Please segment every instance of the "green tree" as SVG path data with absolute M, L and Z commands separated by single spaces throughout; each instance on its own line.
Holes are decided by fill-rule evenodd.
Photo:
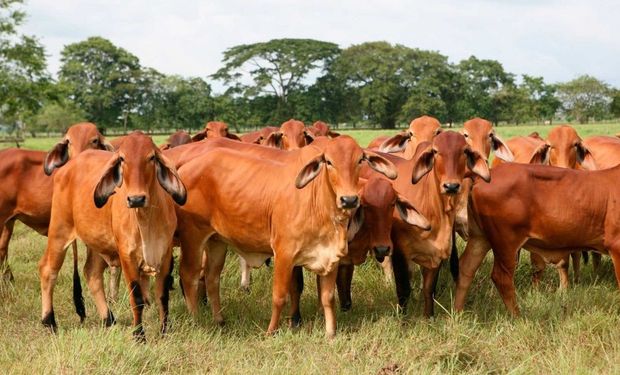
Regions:
M 328 62 L 336 57 L 340 50 L 336 44 L 309 39 L 275 39 L 267 42 L 235 46 L 225 51 L 223 60 L 224 66 L 215 73 L 212 77 L 223 81 L 225 85 L 231 86 L 228 94 L 241 94 L 247 98 L 251 99 L 261 96 L 271 96 L 277 99 L 276 111 L 272 115 L 273 121 L 278 121 L 288 118 L 294 111 L 289 102 L 289 97 L 296 92 L 305 89 L 312 74 L 318 74 Z
M 35 117 L 35 123 L 37 130 L 61 132 L 67 129 L 70 125 L 87 120 L 86 119 L 86 114 L 81 110 L 72 104 L 67 104 L 63 105 L 52 102 L 45 105 L 39 113 Z
M 591 119 L 599 120 L 610 116 L 610 104 L 612 103 L 611 90 L 607 84 L 591 76 L 584 75 L 565 83 L 559 84 L 557 94 L 562 106 L 564 112 L 569 119 L 574 119 L 581 123 L 586 123 Z
M 611 95 L 612 99 L 610 106 L 610 111 L 613 117 L 616 118 L 620 118 L 620 90 L 616 89 L 613 89 L 613 91 Z
M 544 81 L 543 77 L 535 77 L 527 75 L 522 75 L 523 81 L 519 88 L 524 91 L 528 101 L 528 111 L 529 116 L 539 122 L 547 120 L 548 121 L 552 121 L 561 104 L 555 95 L 556 89 L 554 85 L 546 84 Z
M 127 51 L 114 45 L 110 41 L 100 37 L 91 37 L 84 41 L 68 45 L 63 50 L 61 60 L 62 64 L 59 74 L 59 80 L 70 89 L 71 97 L 86 113 L 89 120 L 95 122 L 99 127 L 103 128 L 125 124 L 129 114 L 138 103 L 138 83 L 142 72 L 138 58 Z

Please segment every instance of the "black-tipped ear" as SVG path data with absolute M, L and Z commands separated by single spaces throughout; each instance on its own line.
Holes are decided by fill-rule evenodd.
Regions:
M 115 193 L 115 188 L 122 186 L 123 179 L 122 174 L 122 159 L 118 154 L 114 154 L 104 168 L 104 172 L 96 186 L 94 192 L 94 201 L 97 208 L 103 207 L 107 202 L 110 196 Z
M 304 132 L 304 136 L 306 144 L 307 145 L 311 144 L 314 140 L 314 135 L 310 132 L 306 130 Z
M 487 162 L 479 153 L 470 149 L 466 149 L 465 151 L 467 159 L 467 165 L 470 170 L 475 174 L 482 178 L 486 183 L 490 182 L 490 173 Z
M 506 162 L 511 162 L 514 160 L 514 156 L 511 151 L 505 143 L 497 136 L 494 133 L 491 137 L 491 145 L 493 150 L 496 157 Z
M 58 168 L 64 165 L 69 160 L 68 147 L 69 141 L 66 139 L 56 144 L 53 148 L 46 156 L 44 164 L 44 171 L 46 175 L 50 176 L 55 168 Z
M 427 218 L 420 213 L 415 208 L 404 196 L 398 195 L 395 206 L 402 220 L 409 224 L 416 226 L 422 229 L 427 231 L 431 229 L 431 225 Z
M 321 170 L 321 167 L 324 162 L 324 158 L 323 153 L 308 162 L 300 171 L 296 179 L 295 184 L 296 188 L 300 189 L 304 187 L 309 183 L 315 178 L 317 177 Z
M 549 157 L 550 145 L 546 143 L 544 143 L 539 146 L 536 149 L 533 153 L 531 157 L 530 156 L 529 164 L 535 164 L 548 165 L 549 163 Z
M 387 153 L 392 153 L 404 151 L 406 147 L 412 136 L 411 132 L 403 132 L 389 138 L 382 143 L 379 149 L 379 151 Z
M 272 132 L 267 138 L 264 143 L 265 146 L 281 149 L 282 147 L 282 133 L 280 132 Z
M 200 141 L 206 138 L 207 137 L 206 132 L 206 130 L 204 130 L 196 134 L 192 137 L 192 142 L 195 142 Z
M 335 132 L 330 130 L 328 133 L 328 136 L 332 138 L 334 138 L 340 136 L 340 133 Z
M 412 183 L 415 184 L 421 180 L 425 175 L 431 171 L 434 165 L 435 153 L 435 149 L 429 148 L 421 153 L 418 157 L 413 168 L 412 173 Z
M 241 141 L 241 138 L 239 137 L 235 134 L 231 133 L 227 133 L 226 138 L 228 138 L 234 140 Z
M 596 170 L 597 168 L 594 159 L 592 155 L 586 146 L 581 142 L 580 142 L 575 145 L 576 149 L 577 160 L 581 165 L 582 168 L 586 170 Z
M 169 193 L 176 203 L 181 206 L 185 204 L 187 199 L 187 194 L 186 189 L 179 176 L 173 164 L 162 153 L 156 153 L 156 174 L 158 181 L 164 190 Z

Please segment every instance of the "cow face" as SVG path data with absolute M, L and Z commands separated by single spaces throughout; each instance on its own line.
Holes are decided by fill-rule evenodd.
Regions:
M 357 186 L 362 163 L 366 162 L 370 167 L 389 178 L 394 180 L 398 175 L 395 167 L 391 162 L 380 156 L 369 151 L 363 151 L 359 145 L 349 136 L 340 136 L 333 139 L 329 139 L 322 153 L 314 158 L 304 166 L 297 176 L 296 183 L 296 188 L 302 188 L 319 175 L 320 171 L 325 169 L 331 189 L 335 194 L 337 207 L 343 209 L 354 209 L 358 207 L 360 202 Z
M 227 123 L 216 121 L 211 121 L 206 124 L 204 130 L 198 133 L 192 137 L 192 141 L 198 141 L 202 140 L 206 138 L 215 138 L 224 137 L 237 140 L 240 140 L 240 138 L 234 134 L 230 133 Z
M 108 142 L 105 139 L 94 124 L 90 123 L 80 123 L 72 126 L 68 129 L 62 140 L 53 147 L 46 156 L 44 164 L 44 172 L 50 176 L 54 169 L 62 166 L 71 158 L 88 149 L 96 149 L 113 151 L 114 147 Z
M 549 133 L 547 140 L 549 147 L 549 164 L 557 167 L 574 169 L 581 168 L 591 170 L 596 169 L 592 155 L 583 143 L 576 131 L 572 127 L 564 125 L 553 128 Z
M 115 193 L 116 188 L 124 185 L 123 192 L 125 196 L 127 207 L 132 208 L 141 208 L 148 207 L 152 190 L 158 184 L 171 196 L 177 204 L 182 205 L 186 202 L 186 190 L 173 165 L 160 151 L 148 136 L 138 133 L 133 133 L 127 136 L 117 151 L 112 156 L 104 168 L 104 171 L 95 189 L 94 200 L 96 205 L 99 209 L 105 205 L 109 197 Z
M 413 120 L 410 124 L 409 129 L 392 137 L 387 139 L 380 147 L 380 151 L 388 153 L 401 152 L 405 150 L 409 142 L 414 142 L 413 148 L 420 142 L 431 142 L 435 136 L 441 133 L 442 131 L 441 125 L 437 119 L 429 116 L 423 116 Z
M 416 183 L 425 175 L 433 170 L 435 180 L 438 182 L 441 194 L 455 195 L 461 192 L 462 180 L 471 173 L 478 175 L 487 182 L 490 181 L 490 175 L 486 159 L 468 145 L 463 135 L 455 132 L 443 132 L 434 139 L 432 143 L 425 142 L 419 145 L 416 153 L 414 166 L 412 176 L 412 183 Z
M 285 150 L 291 150 L 298 149 L 312 143 L 314 137 L 311 132 L 307 130 L 303 122 L 292 119 L 283 123 L 278 131 L 270 133 L 265 142 L 265 145 Z
M 496 157 L 506 162 L 510 162 L 514 160 L 512 153 L 506 144 L 496 135 L 491 123 L 489 121 L 479 118 L 474 118 L 464 123 L 462 132 L 461 132 L 472 149 L 487 159 L 489 158 L 491 150 L 493 150 Z

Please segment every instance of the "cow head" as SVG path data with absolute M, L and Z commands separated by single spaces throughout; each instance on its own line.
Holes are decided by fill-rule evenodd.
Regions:
M 433 139 L 432 143 L 424 142 L 419 145 L 416 153 L 412 176 L 412 183 L 416 183 L 429 172 L 433 171 L 434 177 L 438 183 L 440 192 L 444 194 L 455 195 L 461 192 L 462 180 L 472 173 L 479 176 L 486 182 L 490 182 L 490 174 L 486 159 L 467 144 L 463 135 L 452 131 L 442 133 Z
M 174 166 L 161 152 L 155 145 L 150 137 L 139 133 L 133 133 L 125 137 L 118 150 L 111 157 L 103 169 L 103 172 L 95 188 L 94 195 L 94 203 L 99 209 L 105 205 L 109 197 L 115 193 L 117 188 L 122 187 L 128 208 L 139 208 L 148 207 L 150 202 L 150 196 L 155 189 L 162 188 L 169 194 L 177 204 L 182 205 L 186 202 L 186 190 L 178 175 Z
M 494 152 L 496 157 L 506 162 L 510 162 L 513 161 L 514 157 L 506 144 L 496 135 L 495 130 L 492 126 L 491 122 L 480 118 L 475 118 L 464 122 L 462 133 L 472 150 L 474 150 L 487 159 L 489 158 L 491 150 Z
M 324 168 L 330 186 L 336 197 L 336 204 L 339 209 L 355 209 L 360 205 L 359 193 L 357 187 L 362 163 L 367 163 L 373 169 L 391 179 L 395 179 L 397 175 L 396 167 L 391 162 L 375 153 L 363 150 L 350 136 L 341 136 L 327 140 L 327 143 L 320 154 L 311 159 L 299 172 L 295 183 L 297 188 L 302 188 L 318 176 Z
M 312 143 L 314 136 L 305 126 L 301 121 L 292 119 L 285 122 L 280 126 L 279 130 L 271 133 L 268 136 L 264 143 L 267 146 L 287 150 L 291 150 L 298 149 Z
M 71 158 L 88 149 L 96 149 L 113 151 L 114 147 L 108 142 L 105 139 L 94 124 L 90 123 L 78 123 L 70 127 L 65 134 L 62 141 L 58 142 L 46 156 L 44 164 L 44 171 L 47 176 L 51 175 L 54 169 L 63 166 Z
M 327 123 L 320 121 L 316 121 L 312 126 L 308 128 L 308 131 L 315 137 L 324 136 L 333 138 L 339 136 L 340 134 L 331 130 L 329 125 Z
M 428 116 L 423 116 L 413 120 L 410 124 L 409 129 L 385 140 L 380 147 L 380 152 L 392 153 L 405 151 L 407 145 L 411 142 L 410 147 L 414 148 L 414 151 L 418 143 L 427 141 L 430 142 L 434 137 L 442 132 L 441 124 L 439 122 L 436 118 Z
M 196 142 L 202 140 L 206 138 L 214 138 L 223 137 L 241 141 L 240 138 L 236 135 L 229 132 L 229 129 L 227 124 L 223 122 L 215 121 L 211 121 L 206 124 L 204 130 L 196 134 L 192 137 L 192 141 Z
M 160 150 L 165 150 L 179 146 L 185 144 L 192 143 L 192 137 L 186 131 L 180 130 L 170 135 L 166 143 L 160 146 Z
M 592 170 L 596 169 L 593 157 L 578 135 L 574 128 L 566 125 L 554 127 L 549 133 L 547 139 L 547 143 L 549 146 L 549 164 L 558 167 L 576 169 L 581 168 L 588 170 Z

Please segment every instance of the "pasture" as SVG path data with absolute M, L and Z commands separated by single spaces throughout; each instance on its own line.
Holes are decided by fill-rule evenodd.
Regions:
M 239 290 L 239 272 L 235 254 L 229 253 L 222 281 L 222 300 L 226 325 L 220 328 L 213 323 L 210 310 L 204 305 L 197 320 L 188 316 L 178 283 L 178 274 L 175 269 L 175 290 L 170 293 L 170 332 L 164 337 L 159 337 L 157 309 L 153 305 L 145 310 L 146 345 L 136 343 L 131 336 L 131 315 L 126 288 L 122 286 L 119 301 L 111 306 L 118 324 L 110 329 L 104 328 L 95 311 L 95 307 L 82 279 L 88 318 L 81 325 L 71 303 L 71 252 L 67 256 L 55 290 L 55 312 L 59 327 L 58 335 L 49 334 L 40 323 L 40 294 L 37 264 L 46 244 L 46 239 L 18 222 L 8 251 L 15 282 L 0 284 L 0 369 L 5 373 L 206 373 L 246 373 L 250 368 L 258 373 L 466 373 L 620 373 L 620 297 L 609 258 L 604 258 L 600 272 L 595 275 L 590 264 L 582 266 L 582 281 L 563 292 L 557 291 L 558 279 L 555 269 L 548 267 L 538 290 L 531 287 L 529 255 L 523 251 L 515 280 L 523 317 L 514 320 L 508 315 L 490 278 L 492 253 L 488 255 L 471 288 L 465 314 L 452 314 L 453 283 L 446 265 L 440 274 L 435 319 L 422 319 L 422 299 L 419 293 L 420 277 L 414 277 L 415 286 L 408 314 L 404 315 L 398 310 L 393 286 L 385 283 L 380 269 L 371 258 L 356 271 L 353 282 L 353 309 L 348 313 L 338 313 L 338 330 L 335 340 L 326 341 L 321 310 L 318 304 L 314 275 L 305 272 L 305 289 L 301 309 L 304 321 L 300 329 L 283 328 L 273 337 L 264 336 L 271 312 L 271 268 L 264 267 L 254 271 L 251 292 Z M 620 123 L 574 126 L 582 137 L 620 132 Z M 550 126 L 498 127 L 497 133 L 505 139 L 537 131 L 545 137 Z M 392 133 L 384 131 L 352 131 L 343 133 L 353 135 L 363 147 L 375 136 Z M 55 143 L 55 139 L 27 139 L 23 147 L 47 150 Z M 81 264 L 86 254 L 81 246 Z M 165 137 L 156 137 L 156 143 L 161 143 Z M 461 252 L 465 244 L 458 242 Z

